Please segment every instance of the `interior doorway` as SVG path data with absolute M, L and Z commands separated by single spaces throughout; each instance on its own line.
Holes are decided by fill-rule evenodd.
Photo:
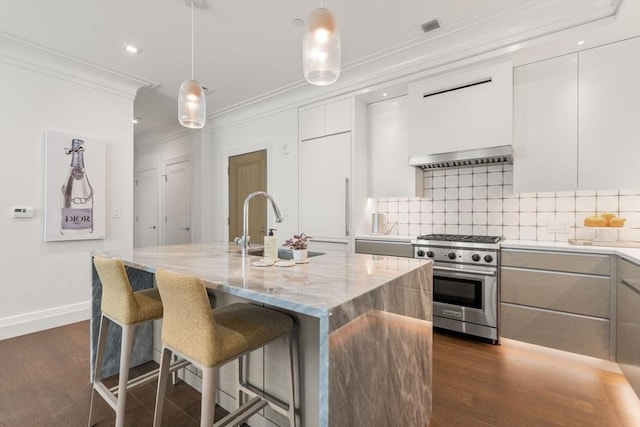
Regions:
M 191 215 L 192 183 L 191 161 L 187 160 L 181 161 L 172 161 L 165 162 L 164 179 L 164 244 L 168 245 L 175 244 L 192 243 Z
M 134 231 L 134 247 L 142 247 L 157 246 L 159 242 L 159 234 L 158 211 L 159 207 L 158 196 L 158 176 L 156 167 L 147 170 L 136 172 L 134 184 L 134 206 L 135 216 Z
M 255 191 L 267 191 L 267 149 L 228 157 L 229 191 L 229 216 L 228 221 L 229 241 L 233 241 L 235 237 L 241 236 L 243 231 L 243 207 L 246 196 Z M 252 243 L 262 244 L 267 225 L 267 198 L 259 197 L 252 200 L 249 209 L 249 228 L 248 232 Z

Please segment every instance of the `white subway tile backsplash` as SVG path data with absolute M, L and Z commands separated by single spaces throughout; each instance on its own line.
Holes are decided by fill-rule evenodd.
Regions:
M 472 195 L 474 199 L 486 199 L 487 197 L 487 187 L 485 186 L 474 186 L 472 191 Z
M 473 225 L 472 234 L 477 235 L 488 235 L 487 228 L 487 226 L 485 225 L 479 225 L 475 224 Z
M 470 200 L 473 198 L 472 187 L 461 187 L 460 189 L 459 187 L 458 198 L 461 200 Z
M 589 212 L 594 213 L 596 210 L 596 200 L 595 196 L 577 196 L 576 199 L 576 212 Z
M 473 224 L 482 225 L 487 225 L 488 221 L 487 220 L 487 213 L 485 212 L 473 212 Z
M 502 199 L 503 195 L 503 187 L 500 185 L 491 185 L 487 187 L 487 197 L 490 199 L 494 199 L 498 198 Z
M 473 185 L 477 187 L 478 186 L 486 186 L 487 184 L 487 174 L 485 173 L 474 173 L 473 176 Z
M 502 212 L 503 210 L 503 199 L 499 198 L 501 199 L 489 199 L 487 202 L 487 208 L 488 212 Z
M 465 175 L 459 175 L 458 181 L 459 187 L 471 187 L 473 184 L 473 175 L 469 174 Z
M 575 197 L 567 196 L 556 197 L 556 203 L 555 210 L 561 212 L 571 212 L 575 211 Z
M 473 201 L 471 200 L 459 200 L 459 211 L 462 212 L 472 212 L 473 210 Z
M 444 200 L 445 198 L 445 189 L 443 188 L 434 188 L 432 191 L 432 200 Z
M 509 199 L 503 199 L 503 208 L 505 212 L 519 212 L 519 199 L 517 198 L 511 198 Z
M 619 200 L 618 196 L 609 196 L 611 195 L 602 196 L 598 195 L 596 199 L 597 200 L 596 205 L 598 212 L 613 211 L 617 211 L 619 204 L 618 200 Z
M 470 212 L 460 212 L 458 216 L 458 221 L 460 225 L 472 225 L 473 223 L 473 214 Z
M 454 199 L 457 200 L 458 198 L 458 188 L 456 187 L 452 187 L 454 188 L 446 188 L 445 193 L 445 198 L 446 200 L 450 200 Z
M 537 199 L 534 197 L 528 197 L 524 198 L 520 198 L 520 211 L 523 212 L 535 212 L 537 207 Z
M 488 175 L 488 185 L 502 185 L 503 183 L 503 173 L 501 172 L 489 172 Z
M 554 212 L 556 209 L 556 198 L 554 197 L 552 198 L 538 198 L 537 201 L 537 211 L 548 212 Z
M 636 212 L 640 211 L 640 195 L 621 195 L 619 199 L 620 199 L 619 208 L 620 211 L 636 211 Z
M 599 231 L 598 239 L 610 232 L 611 239 L 640 240 L 640 189 L 592 191 L 568 191 L 513 194 L 513 170 L 510 164 L 429 171 L 423 172 L 424 198 L 409 197 L 399 198 L 378 198 L 373 205 L 377 212 L 386 213 L 389 223 L 400 222 L 391 234 L 412 235 L 438 233 L 501 235 L 509 239 L 552 241 L 565 241 L 569 238 L 592 239 L 596 237 L 596 230 L 582 227 L 584 218 L 598 212 L 610 211 L 627 220 L 624 228 Z
M 537 227 L 533 226 L 523 226 L 521 227 L 520 228 L 520 237 L 518 237 L 522 240 L 536 240 L 537 236 Z
M 520 215 L 520 225 L 525 226 L 536 226 L 537 224 L 537 215 L 535 211 L 533 212 L 522 212 Z
M 502 212 L 489 212 L 487 215 L 487 219 L 488 225 L 502 225 L 503 223 L 503 217 Z

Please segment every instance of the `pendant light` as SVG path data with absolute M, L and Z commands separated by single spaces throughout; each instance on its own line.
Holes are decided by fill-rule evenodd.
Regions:
M 185 80 L 180 86 L 178 102 L 178 117 L 181 125 L 188 128 L 203 128 L 206 120 L 206 101 L 205 92 L 202 86 L 198 82 L 194 80 L 194 6 L 195 0 L 187 1 L 191 6 L 191 79 Z
M 307 20 L 303 42 L 303 65 L 304 75 L 307 81 L 312 84 L 322 86 L 334 83 L 338 78 L 340 74 L 341 60 L 341 43 L 339 29 L 333 15 L 328 9 L 324 8 L 321 0 L 321 7 L 313 11 L 309 16 Z

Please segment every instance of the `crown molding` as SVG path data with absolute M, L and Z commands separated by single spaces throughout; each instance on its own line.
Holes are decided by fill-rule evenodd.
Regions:
M 107 92 L 133 100 L 138 90 L 143 87 L 153 89 L 159 87 L 158 83 L 134 76 L 94 65 L 84 61 L 15 37 L 5 33 L 0 32 L 0 62 L 75 83 L 95 89 Z

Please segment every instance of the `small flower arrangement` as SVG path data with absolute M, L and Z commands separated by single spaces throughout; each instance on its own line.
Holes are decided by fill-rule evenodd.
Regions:
M 282 246 L 287 247 L 294 250 L 298 250 L 307 249 L 308 240 L 313 239 L 313 237 L 305 235 L 306 234 L 302 233 L 298 235 L 294 235 L 291 239 L 287 239 Z

